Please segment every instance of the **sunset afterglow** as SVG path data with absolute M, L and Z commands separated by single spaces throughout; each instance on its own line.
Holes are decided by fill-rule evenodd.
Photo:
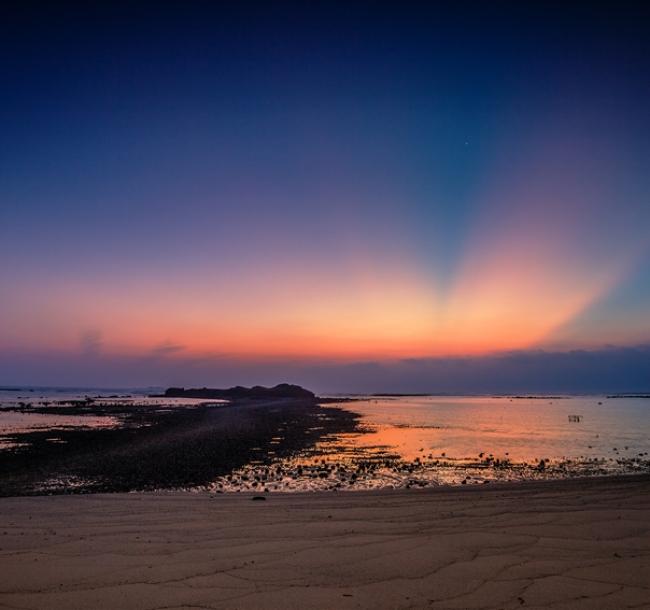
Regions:
M 248 25 L 245 20 L 216 36 L 207 25 L 191 19 L 177 27 L 172 11 L 157 13 L 146 33 L 134 22 L 89 14 L 88 19 L 114 42 L 100 47 L 71 25 L 60 34 L 86 50 L 74 53 L 43 23 L 24 40 L 14 42 L 16 86 L 1 101 L 15 118 L 6 126 L 2 156 L 0 360 L 10 373 L 31 362 L 48 377 L 48 361 L 90 366 L 103 375 L 110 363 L 165 362 L 225 361 L 349 363 L 492 355 L 511 351 L 596 349 L 642 345 L 650 341 L 648 122 L 632 50 L 591 21 L 564 37 L 568 24 L 532 10 L 512 13 L 506 21 L 484 29 L 480 10 L 470 19 L 450 9 L 437 36 L 429 35 L 438 17 L 427 13 L 419 25 L 396 16 L 390 29 L 379 14 L 370 17 L 350 8 L 344 19 L 316 9 L 296 15 L 305 24 L 287 37 L 281 11 Z M 522 39 L 515 32 L 531 22 L 546 36 Z M 329 35 L 346 22 L 351 30 L 332 46 Z M 46 69 L 32 57 L 50 58 Z

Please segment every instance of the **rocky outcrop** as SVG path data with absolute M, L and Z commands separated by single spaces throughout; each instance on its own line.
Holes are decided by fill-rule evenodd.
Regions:
M 164 394 L 165 397 L 175 397 L 209 399 L 227 399 L 231 400 L 242 399 L 298 398 L 307 399 L 314 399 L 316 394 L 298 385 L 283 383 L 273 387 L 255 386 L 249 388 L 241 386 L 237 386 L 225 389 L 203 388 L 193 388 L 171 387 L 166 390 Z

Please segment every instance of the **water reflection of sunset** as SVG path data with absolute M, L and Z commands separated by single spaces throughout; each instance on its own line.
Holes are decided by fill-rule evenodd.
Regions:
M 367 433 L 349 436 L 333 442 L 331 458 L 336 459 L 335 448 L 339 442 L 345 453 L 361 457 L 386 454 L 410 461 L 417 459 L 444 459 L 478 461 L 491 454 L 496 459 L 537 464 L 541 459 L 616 458 L 623 456 L 631 457 L 648 450 L 648 438 L 644 431 L 650 426 L 650 414 L 643 399 L 603 399 L 599 397 L 539 398 L 532 399 L 475 397 L 413 397 L 409 398 L 378 398 L 349 404 L 348 408 L 360 413 Z M 569 414 L 582 415 L 580 423 L 571 423 Z

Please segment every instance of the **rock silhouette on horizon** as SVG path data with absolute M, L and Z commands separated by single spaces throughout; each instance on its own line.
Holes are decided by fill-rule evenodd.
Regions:
M 207 388 L 208 387 L 198 388 L 170 387 L 164 393 L 164 397 L 185 398 L 218 399 L 258 399 L 281 398 L 293 398 L 314 399 L 316 395 L 312 392 L 295 384 L 282 383 L 273 387 L 255 386 L 251 387 L 237 386 L 225 389 Z

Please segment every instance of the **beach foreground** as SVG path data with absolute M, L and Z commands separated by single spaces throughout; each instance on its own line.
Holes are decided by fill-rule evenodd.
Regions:
M 650 476 L 633 476 L 625 477 L 477 487 L 397 491 L 268 495 L 262 502 L 247 494 L 218 495 L 179 493 L 0 498 L 0 608 L 113 608 L 169 609 L 180 608 L 650 608 Z

